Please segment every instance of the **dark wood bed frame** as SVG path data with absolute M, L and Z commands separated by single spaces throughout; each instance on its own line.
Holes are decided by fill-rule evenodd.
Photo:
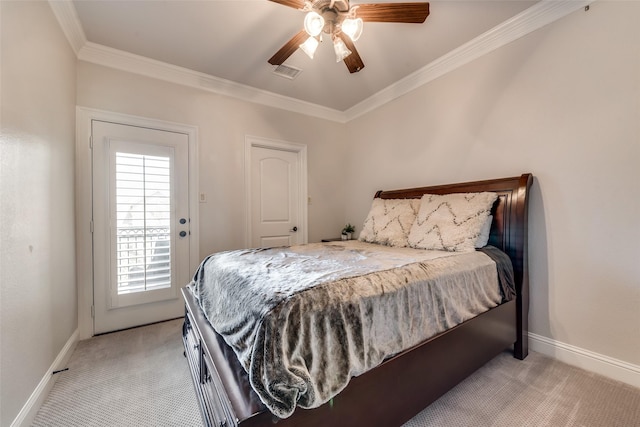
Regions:
M 517 297 L 395 356 L 368 372 L 352 379 L 347 387 L 330 402 L 312 410 L 298 408 L 290 418 L 279 419 L 269 412 L 251 388 L 248 377 L 231 349 L 208 323 L 187 287 L 182 290 L 186 305 L 183 340 L 204 422 L 206 426 L 308 426 L 400 426 L 497 355 L 512 346 L 514 357 L 524 359 L 528 353 L 528 309 L 529 299 L 527 254 L 528 192 L 533 180 L 531 173 L 517 177 L 390 191 L 378 191 L 374 197 L 386 198 L 420 198 L 424 193 L 437 194 L 488 191 L 496 192 L 500 196 L 493 209 L 494 218 L 489 243 L 505 251 L 513 262 L 516 285 Z

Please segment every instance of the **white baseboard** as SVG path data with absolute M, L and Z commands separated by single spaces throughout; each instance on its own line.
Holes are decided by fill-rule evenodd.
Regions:
M 78 342 L 78 330 L 76 329 L 67 342 L 41 380 L 11 425 L 11 427 L 26 427 L 31 425 L 38 411 L 43 403 L 56 380 L 56 375 L 51 374 L 55 371 L 64 368 L 72 354 Z
M 640 388 L 640 366 L 629 363 L 593 352 L 529 332 L 529 348 L 533 351 L 546 355 L 568 364 L 602 375 L 611 379 L 626 383 L 632 386 Z

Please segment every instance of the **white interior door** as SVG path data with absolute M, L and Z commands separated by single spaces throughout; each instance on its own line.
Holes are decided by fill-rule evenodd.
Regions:
M 285 246 L 306 243 L 306 208 L 306 189 L 304 153 L 298 146 L 291 148 L 279 146 L 273 147 L 253 143 L 250 147 L 250 225 L 251 232 L 250 247 L 264 247 Z
M 177 291 L 189 281 L 189 221 L 188 138 L 186 134 L 93 120 L 92 124 L 93 164 L 94 334 L 102 333 L 179 317 L 183 314 L 183 304 Z

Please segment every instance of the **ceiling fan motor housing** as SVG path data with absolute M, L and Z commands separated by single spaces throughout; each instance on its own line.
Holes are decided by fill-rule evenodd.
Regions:
M 349 11 L 349 2 L 345 0 L 317 0 L 311 2 L 311 8 L 319 12 L 329 9 L 333 9 L 337 12 L 341 12 L 345 13 Z

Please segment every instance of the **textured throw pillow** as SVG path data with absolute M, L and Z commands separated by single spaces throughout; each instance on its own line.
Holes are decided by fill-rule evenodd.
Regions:
M 380 244 L 391 246 L 407 246 L 407 241 L 409 233 L 414 222 L 420 205 L 420 199 L 385 199 L 375 198 L 368 215 L 364 223 L 359 238 L 361 241 Z
M 409 246 L 424 249 L 464 252 L 474 251 L 477 245 L 483 242 L 481 236 L 483 230 L 488 240 L 487 226 L 486 222 L 491 213 L 491 209 L 497 197 L 497 193 L 489 192 L 480 193 L 462 193 L 442 195 L 425 194 L 422 198 L 419 212 L 410 232 L 408 240 Z

